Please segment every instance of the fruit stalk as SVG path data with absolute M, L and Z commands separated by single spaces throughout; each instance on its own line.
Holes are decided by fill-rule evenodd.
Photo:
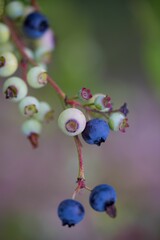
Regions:
M 77 180 L 79 188 L 83 188 L 85 187 L 84 180 L 85 182 L 84 170 L 84 166 L 82 152 L 82 145 L 78 136 L 78 135 L 74 137 L 75 142 L 77 150 L 79 163 L 79 168 Z

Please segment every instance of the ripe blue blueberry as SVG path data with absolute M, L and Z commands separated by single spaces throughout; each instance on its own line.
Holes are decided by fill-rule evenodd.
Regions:
M 97 186 L 91 191 L 91 193 L 89 198 L 89 202 L 92 208 L 96 211 L 100 212 L 104 212 L 104 211 L 109 214 L 110 217 L 115 217 L 116 215 L 116 209 L 114 205 L 116 201 L 117 197 L 116 198 L 116 193 L 115 189 L 111 186 L 106 184 L 102 184 Z
M 109 134 L 110 130 L 108 125 L 106 121 L 102 119 L 97 118 L 89 120 L 86 124 L 86 126 L 83 132 L 82 131 L 82 136 L 85 141 L 89 144 L 95 144 L 99 146 L 100 146 L 102 142 L 105 142 Z
M 62 224 L 63 226 L 68 225 L 68 227 L 71 227 L 80 222 L 84 218 L 85 212 L 83 205 L 79 202 L 75 200 L 71 199 L 66 199 L 59 204 L 58 209 L 58 215 L 62 222 Z
M 34 39 L 42 37 L 44 33 L 45 33 L 49 26 L 47 18 L 45 16 L 38 12 L 33 12 L 29 14 L 24 21 L 23 27 L 24 33 L 25 33 L 27 37 Z

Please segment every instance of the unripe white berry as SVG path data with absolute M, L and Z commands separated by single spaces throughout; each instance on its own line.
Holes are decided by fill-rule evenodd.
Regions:
M 39 102 L 36 98 L 31 96 L 28 96 L 24 98 L 20 101 L 19 105 L 19 109 L 23 116 L 31 117 L 32 116 L 39 111 L 40 106 Z
M 88 101 L 89 104 L 94 104 L 94 102 L 96 98 L 96 97 L 100 96 L 104 96 L 105 95 L 101 93 L 97 93 L 93 95 Z
M 111 130 L 116 131 L 120 130 L 120 126 L 124 119 L 125 119 L 125 115 L 123 113 L 119 112 L 113 112 L 115 113 L 111 113 L 109 116 L 109 120 L 108 123 Z
M 86 125 L 86 119 L 84 114 L 79 109 L 73 108 L 69 108 L 65 110 L 59 115 L 58 121 L 58 125 L 62 131 L 66 134 L 70 136 L 75 136 L 81 133 L 84 129 Z
M 46 70 L 39 66 L 35 66 L 37 67 L 32 67 L 28 72 L 27 77 L 27 81 L 30 86 L 34 88 L 39 88 L 44 87 L 47 83 L 47 75 Z
M 37 112 L 34 116 L 37 120 L 42 121 L 48 122 L 53 119 L 53 111 L 50 105 L 46 102 L 40 102 L 39 105 L 39 109 L 38 114 Z
M 35 134 L 39 135 L 41 133 L 42 129 L 42 124 L 38 121 L 35 119 L 28 119 L 30 120 L 26 120 L 22 125 L 22 130 L 23 134 L 27 136 L 28 138 L 31 134 Z
M 13 53 L 9 52 L 4 52 L 6 53 L 2 53 L 0 57 L 0 76 L 5 77 L 7 77 L 11 75 L 16 71 L 18 67 L 18 63 L 17 59 Z
M 7 99 L 9 99 L 14 102 L 17 102 L 24 98 L 27 94 L 28 90 L 26 83 L 20 78 L 16 77 L 13 77 L 9 78 L 4 82 L 3 87 L 3 92 L 5 95 Z
M 96 106 L 94 105 L 95 99 L 99 96 L 103 96 L 105 95 L 101 93 L 97 93 L 95 94 L 88 100 L 88 104 L 90 104 L 90 108 L 95 109 L 96 109 Z
M 0 23 L 0 44 L 6 43 L 9 39 L 10 35 L 10 31 L 7 25 L 3 23 Z
M 18 1 L 13 1 L 11 2 L 6 5 L 6 10 L 5 8 L 6 14 L 9 18 L 13 19 L 13 20 L 23 16 L 24 12 L 24 6 L 22 2 Z
M 110 97 L 106 95 L 102 94 L 99 94 L 99 95 L 95 97 L 94 104 L 96 108 L 97 109 L 101 112 L 108 112 L 111 108 L 112 106 L 110 101 Z

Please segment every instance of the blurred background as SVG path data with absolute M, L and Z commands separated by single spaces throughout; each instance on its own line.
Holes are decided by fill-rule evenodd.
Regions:
M 118 199 L 117 203 L 118 215 L 116 219 L 111 219 L 104 214 L 93 211 L 88 202 L 89 192 L 83 191 L 75 198 L 84 205 L 86 212 L 85 219 L 79 224 L 72 228 L 62 227 L 57 214 L 57 206 L 63 199 L 71 197 L 76 186 L 76 180 L 78 168 L 77 155 L 73 139 L 66 136 L 57 128 L 57 118 L 62 109 L 58 98 L 53 89 L 48 85 L 45 89 L 33 92 L 41 100 L 48 101 L 53 107 L 55 111 L 55 120 L 48 125 L 44 126 L 39 148 L 34 151 L 28 141 L 21 133 L 21 125 L 24 120 L 20 115 L 16 105 L 6 101 L 2 93 L 0 95 L 0 107 L 1 111 L 0 124 L 0 240 L 40 240 L 67 239 L 126 240 L 138 239 L 136 240 L 160 240 L 160 193 L 159 189 L 160 177 L 160 47 L 160 2 L 155 0 L 112 0 L 101 1 L 89 0 L 53 0 L 38 1 L 42 11 L 47 16 L 56 36 L 56 46 L 49 69 L 49 73 L 69 96 L 75 95 L 81 87 L 91 88 L 92 93 L 102 92 L 111 96 L 115 109 L 127 101 L 130 112 L 129 117 L 130 126 L 125 134 L 111 132 L 107 142 L 100 147 L 88 145 L 83 142 L 83 148 L 86 182 L 90 188 L 102 183 L 113 185 L 117 191 Z M 0 84 L 2 88 L 3 80 Z

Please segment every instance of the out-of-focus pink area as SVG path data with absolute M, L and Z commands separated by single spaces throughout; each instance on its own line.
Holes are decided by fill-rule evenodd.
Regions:
M 129 119 L 130 127 L 125 134 L 121 133 L 111 133 L 106 143 L 100 147 L 87 145 L 83 142 L 84 158 L 87 184 L 91 187 L 101 183 L 108 183 L 112 185 L 116 188 L 118 196 L 117 209 L 118 207 L 118 216 L 116 220 L 109 219 L 106 215 L 94 212 L 90 207 L 88 203 L 88 192 L 83 191 L 77 198 L 83 203 L 86 209 L 86 216 L 84 221 L 73 229 L 69 230 L 62 227 L 57 215 L 57 207 L 60 201 L 71 196 L 75 187 L 76 176 L 78 168 L 77 163 L 77 156 L 73 141 L 72 139 L 63 135 L 57 128 L 57 124 L 56 120 L 45 128 L 40 140 L 40 147 L 34 151 L 25 137 L 21 135 L 20 126 L 22 121 L 15 104 L 9 103 L 4 100 L 2 94 L 0 103 L 1 113 L 1 138 L 0 153 L 1 157 L 0 166 L 0 186 L 1 191 L 0 208 L 1 217 L 8 214 L 28 215 L 32 218 L 38 218 L 44 229 L 49 228 L 50 234 L 54 233 L 58 237 L 63 237 L 66 235 L 72 239 L 73 232 L 77 235 L 77 239 L 86 238 L 89 236 L 96 236 L 96 239 L 105 239 L 105 236 L 113 237 L 113 239 L 132 239 L 132 236 L 143 236 L 137 239 L 150 239 L 157 235 L 158 227 L 160 194 L 158 190 L 160 178 L 159 171 L 159 158 L 160 154 L 159 141 L 160 143 L 159 126 L 160 111 L 158 105 L 154 98 L 146 91 L 132 87 L 130 92 L 129 105 L 130 110 Z

